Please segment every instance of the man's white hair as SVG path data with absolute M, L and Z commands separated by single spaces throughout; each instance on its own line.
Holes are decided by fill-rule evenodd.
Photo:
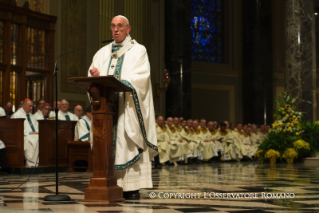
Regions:
M 126 17 L 121 15 L 118 15 L 113 18 L 117 17 L 120 17 L 126 20 L 128 27 L 129 25 L 129 21 Z

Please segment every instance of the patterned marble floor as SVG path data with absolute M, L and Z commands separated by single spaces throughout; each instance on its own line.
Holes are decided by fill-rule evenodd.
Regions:
M 307 167 L 303 164 L 296 164 L 292 165 L 282 164 L 272 166 L 255 162 L 232 162 L 230 163 L 217 163 L 194 165 L 174 166 L 167 166 L 159 170 L 153 170 L 153 178 L 154 188 L 141 190 L 141 199 L 136 201 L 127 201 L 119 203 L 104 204 L 100 203 L 83 203 L 84 190 L 88 185 L 92 173 L 79 172 L 67 173 L 61 173 L 59 177 L 59 192 L 70 195 L 72 202 L 44 202 L 42 197 L 55 193 L 55 174 L 32 175 L 29 181 L 19 187 L 19 185 L 27 179 L 29 175 L 10 175 L 0 174 L 0 213 L 13 212 L 129 212 L 151 213 L 172 212 L 256 212 L 319 212 L 319 168 Z

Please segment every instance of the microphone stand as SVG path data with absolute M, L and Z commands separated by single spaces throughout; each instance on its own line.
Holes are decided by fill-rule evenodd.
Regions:
M 69 201 L 71 200 L 70 196 L 66 195 L 59 195 L 58 188 L 58 110 L 58 86 L 57 82 L 58 76 L 58 70 L 57 63 L 59 58 L 63 56 L 80 50 L 87 47 L 87 45 L 81 47 L 65 53 L 58 56 L 55 62 L 54 68 L 54 72 L 53 74 L 54 78 L 55 92 L 55 99 L 56 103 L 55 110 L 55 129 L 56 145 L 56 166 L 55 170 L 56 174 L 56 194 L 54 195 L 48 195 L 44 197 L 44 201 Z M 100 42 L 96 42 L 93 44 L 106 43 L 114 41 L 112 40 L 114 39 L 110 40 L 105 40 Z

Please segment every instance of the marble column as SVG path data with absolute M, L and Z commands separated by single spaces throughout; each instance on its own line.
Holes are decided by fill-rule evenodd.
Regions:
M 272 81 L 272 33 L 271 18 L 272 14 L 271 7 L 271 0 L 244 0 L 243 11 L 244 40 L 243 53 L 243 123 L 269 124 L 272 122 L 273 102 L 272 90 L 273 86 Z
M 302 119 L 312 121 L 316 118 L 316 79 L 315 32 L 314 5 L 314 1 L 310 0 L 285 0 L 285 21 L 286 25 L 285 32 L 285 88 L 287 92 L 297 99 L 296 104 L 297 110 L 306 113 Z
M 190 0 L 165 0 L 165 67 L 169 73 L 171 81 L 166 92 L 166 116 L 181 116 L 185 118 L 190 118 L 191 114 L 191 49 L 190 10 Z

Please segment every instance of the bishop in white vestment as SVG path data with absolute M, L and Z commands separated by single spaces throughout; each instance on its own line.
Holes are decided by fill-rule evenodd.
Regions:
M 129 33 L 131 28 L 127 19 L 123 16 L 115 16 L 111 23 L 111 29 L 114 40 L 112 44 L 107 45 L 99 50 L 95 55 L 89 70 L 88 76 L 101 76 L 112 75 L 125 85 L 133 89 L 133 92 L 121 92 L 117 94 L 118 106 L 118 113 L 117 122 L 114 127 L 114 144 L 115 164 L 114 169 L 117 180 L 117 184 L 123 188 L 125 199 L 139 199 L 139 188 L 153 188 L 151 173 L 151 161 L 158 153 L 155 122 L 155 117 L 152 93 L 152 87 L 150 79 L 150 66 L 147 53 L 145 47 L 139 44 L 130 37 Z
M 25 99 L 21 108 L 14 113 L 11 117 L 11 119 L 19 118 L 23 118 L 25 119 L 24 124 L 24 153 L 26 161 L 26 166 L 36 166 L 39 162 L 38 158 L 39 150 L 39 137 L 38 133 L 39 131 L 38 126 L 38 122 L 31 113 L 33 105 L 32 101 L 29 99 Z
M 40 111 L 38 110 L 34 115 L 34 117 L 38 120 L 47 120 L 49 117 L 51 107 L 49 103 L 46 103 L 42 106 Z

